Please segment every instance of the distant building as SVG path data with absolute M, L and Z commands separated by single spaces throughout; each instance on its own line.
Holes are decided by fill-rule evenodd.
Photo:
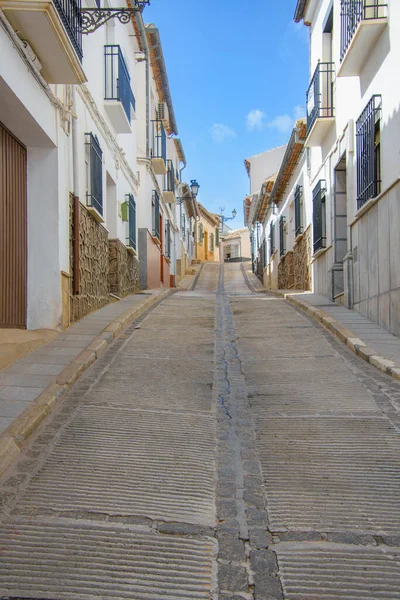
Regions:
M 199 218 L 196 224 L 195 237 L 196 250 L 195 255 L 197 261 L 219 262 L 220 258 L 219 255 L 220 217 L 217 215 L 208 211 L 200 202 L 198 202 Z
M 243 228 L 238 230 L 232 230 L 228 233 L 222 236 L 220 246 L 221 262 L 234 262 L 251 261 L 251 253 L 250 236 L 248 228 Z

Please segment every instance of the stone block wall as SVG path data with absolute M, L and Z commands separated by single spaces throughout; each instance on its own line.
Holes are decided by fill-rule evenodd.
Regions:
M 105 228 L 94 219 L 84 206 L 80 203 L 79 222 L 80 272 L 80 292 L 78 296 L 73 294 L 74 261 L 73 246 L 74 233 L 73 212 L 73 198 L 70 202 L 70 272 L 71 276 L 70 283 L 70 322 L 77 321 L 89 313 L 109 303 L 109 259 L 108 234 Z
M 281 259 L 278 266 L 278 289 L 290 289 L 294 287 L 294 280 L 295 282 L 294 273 L 294 255 L 292 251 L 288 251 Z
M 140 282 L 139 263 L 136 258 L 119 239 L 109 240 L 109 289 L 110 293 L 123 297 L 131 293 L 139 292 L 140 287 Z
M 309 225 L 301 236 L 296 240 L 293 251 L 294 259 L 294 288 L 300 290 L 311 290 L 312 279 L 311 260 L 312 255 L 311 234 L 311 225 Z

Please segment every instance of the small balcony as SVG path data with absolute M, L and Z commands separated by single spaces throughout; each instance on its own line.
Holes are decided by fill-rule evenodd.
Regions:
M 48 83 L 59 84 L 79 84 L 85 82 L 86 78 L 81 65 L 82 55 L 82 27 L 81 0 L 0 0 L 0 6 L 12 26 L 22 40 L 26 40 L 38 57 L 42 67 L 41 73 Z
M 334 63 L 325 63 L 319 62 L 312 78 L 306 95 L 307 109 L 307 135 L 305 145 L 308 147 L 319 146 L 322 142 L 335 121 L 333 90 L 334 70 Z
M 167 171 L 165 175 L 164 182 L 163 198 L 166 203 L 172 204 L 176 204 L 175 191 L 175 175 L 172 160 L 168 159 L 167 162 Z
M 153 169 L 156 175 L 166 175 L 166 135 L 163 123 L 161 120 L 157 119 L 152 121 L 152 147 L 151 156 Z
M 129 72 L 119 45 L 107 45 L 105 48 L 105 94 L 104 101 L 106 110 L 117 134 L 131 133 L 131 120 L 135 118 L 135 99 L 131 89 L 131 85 Z
M 387 12 L 387 3 L 383 0 L 341 0 L 341 64 L 338 72 L 338 76 L 355 76 L 359 75 L 362 68 L 377 40 L 387 25 L 388 21 Z

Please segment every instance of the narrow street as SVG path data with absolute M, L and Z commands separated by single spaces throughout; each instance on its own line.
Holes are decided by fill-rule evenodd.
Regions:
M 400 599 L 400 385 L 351 353 L 324 328 L 276 296 L 251 292 L 239 263 L 221 264 L 204 264 L 194 290 L 170 295 L 124 333 L 78 382 L 0 482 L 0 598 L 64 600 L 127 599 L 229 599 L 233 600 Z

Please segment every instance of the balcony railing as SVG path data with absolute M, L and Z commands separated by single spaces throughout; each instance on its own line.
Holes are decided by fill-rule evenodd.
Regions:
M 166 163 L 166 135 L 163 123 L 161 120 L 152 120 L 152 134 L 153 139 L 152 150 L 152 158 L 162 158 Z
M 321 118 L 330 118 L 334 117 L 333 87 L 334 63 L 331 62 L 327 63 L 319 62 L 314 73 L 306 95 L 307 111 L 307 136 L 318 119 Z
M 81 4 L 81 0 L 54 0 L 54 4 L 59 14 L 65 29 L 76 52 L 76 53 L 81 61 L 83 56 L 82 47 L 82 25 Z
M 167 172 L 165 176 L 164 185 L 164 191 L 166 191 L 174 193 L 175 191 L 175 175 L 172 160 L 168 159 L 167 162 Z
M 295 236 L 296 238 L 303 232 L 301 214 L 301 206 L 302 190 L 302 186 L 297 185 L 295 191 L 294 197 L 295 219 Z
M 157 191 L 153 189 L 152 200 L 152 233 L 154 237 L 160 239 L 160 215 L 159 196 Z
M 88 171 L 86 179 L 87 179 L 87 189 L 86 193 L 87 205 L 90 209 L 95 209 L 99 215 L 103 216 L 103 185 L 102 162 L 102 151 L 97 137 L 91 133 L 85 133 L 86 157 L 86 163 Z
M 341 62 L 344 57 L 360 22 L 364 21 L 387 18 L 387 3 L 380 0 L 341 0 Z
M 115 100 L 121 102 L 129 122 L 131 121 L 131 106 L 135 112 L 135 98 L 132 92 L 129 73 L 121 49 L 119 45 L 105 45 L 105 100 Z
M 357 209 L 360 209 L 369 199 L 379 195 L 381 188 L 380 139 L 381 95 L 374 95 L 365 108 L 356 123 L 357 173 Z
M 170 224 L 169 220 L 166 220 L 165 227 L 165 244 L 164 253 L 166 258 L 171 258 L 171 239 L 170 228 Z

